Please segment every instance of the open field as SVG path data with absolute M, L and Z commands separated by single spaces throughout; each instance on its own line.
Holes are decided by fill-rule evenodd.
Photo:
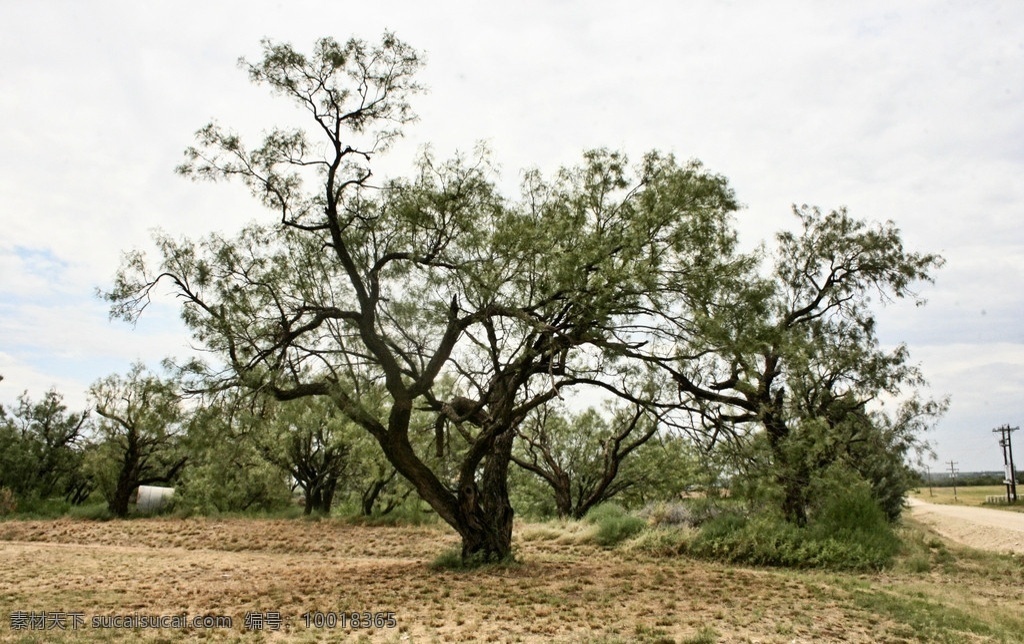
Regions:
M 927 502 L 939 504 L 958 504 L 974 506 L 984 505 L 987 496 L 998 496 L 1005 498 L 1006 491 L 1005 486 L 975 486 L 967 487 L 957 486 L 955 495 L 952 487 L 932 487 L 931 492 L 927 486 L 912 491 L 913 496 Z M 996 504 L 985 506 L 995 509 L 1018 512 L 1024 512 L 1024 500 L 1014 505 Z M 1018 485 L 1018 495 L 1024 496 L 1024 486 Z
M 951 548 L 916 524 L 904 529 L 910 546 L 892 570 L 872 575 L 732 567 L 675 556 L 658 556 L 629 542 L 612 551 L 587 543 L 586 528 L 578 524 L 519 525 L 515 536 L 520 564 L 464 572 L 432 570 L 429 563 L 441 552 L 457 544 L 454 534 L 440 526 L 402 527 L 355 526 L 333 520 L 163 519 L 99 522 L 70 520 L 0 522 L 0 640 L 13 641 L 243 640 L 433 642 L 466 641 L 523 642 L 732 642 L 1023 641 L 1024 625 L 1017 594 L 1024 583 L 1024 564 L 1017 558 Z M 123 630 L 92 628 L 94 616 L 179 614 L 231 616 L 231 628 Z M 11 630 L 14 612 L 81 613 L 85 623 L 78 631 Z M 327 628 L 330 613 L 339 611 L 395 612 L 396 626 L 370 629 Z M 282 630 L 246 634 L 245 613 L 281 613 Z M 306 626 L 302 614 L 311 613 L 324 627 Z

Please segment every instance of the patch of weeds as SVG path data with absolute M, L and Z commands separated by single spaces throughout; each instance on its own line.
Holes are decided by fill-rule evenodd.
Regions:
M 438 555 L 429 565 L 430 569 L 436 571 L 452 571 L 463 572 L 475 570 L 493 570 L 511 568 L 519 565 L 513 554 L 505 559 L 496 561 L 485 559 L 482 554 L 478 553 L 463 560 L 461 548 L 451 548 Z
M 643 519 L 629 514 L 619 506 L 614 504 L 604 504 L 594 508 L 586 515 L 585 520 L 597 526 L 597 530 L 593 537 L 594 542 L 604 547 L 612 547 L 640 533 L 648 523 Z
M 930 557 L 926 554 L 916 553 L 906 558 L 903 562 L 903 567 L 908 571 L 914 573 L 928 573 L 931 569 L 931 562 Z
M 564 530 L 555 525 L 547 524 L 541 524 L 537 525 L 531 525 L 523 529 L 519 536 L 524 542 L 541 541 L 550 541 L 555 540 L 564 535 Z
M 17 507 L 17 512 L 8 515 L 9 518 L 14 518 L 23 520 L 42 519 L 52 519 L 59 518 L 67 514 L 72 505 L 68 502 L 62 499 L 38 499 L 31 498 L 27 499 L 21 499 Z
M 835 496 L 822 506 L 807 527 L 800 527 L 773 514 L 765 513 L 749 517 L 737 514 L 723 514 L 706 523 L 689 547 L 689 554 L 734 563 L 802 568 L 822 568 L 840 570 L 873 571 L 888 567 L 900 548 L 900 542 L 881 509 L 866 490 L 851 490 L 848 494 Z
M 644 529 L 628 546 L 629 550 L 640 552 L 650 555 L 664 557 L 672 557 L 686 553 L 690 542 L 697 533 L 691 529 L 676 527 L 659 527 Z
M 674 644 L 674 640 L 668 637 L 667 632 L 662 629 L 649 627 L 639 623 L 635 628 L 637 641 L 648 642 L 655 644 L 670 643 Z
M 68 516 L 75 519 L 102 521 L 107 521 L 114 518 L 106 503 L 98 503 L 79 506 L 72 506 L 68 511 Z
M 957 643 L 964 641 L 966 633 L 987 637 L 1014 640 L 1018 633 L 1013 629 L 997 631 L 994 626 L 962 610 L 952 606 L 933 602 L 923 597 L 909 597 L 882 591 L 858 591 L 851 594 L 855 604 L 872 613 L 884 615 L 911 628 L 917 638 L 928 641 Z
M 682 640 L 683 644 L 715 644 L 719 638 L 719 634 L 716 630 L 709 626 L 703 626 L 697 633 L 692 636 Z
M 694 514 L 687 505 L 677 502 L 660 502 L 658 503 L 650 504 L 640 511 L 640 516 L 646 518 L 651 525 L 660 526 L 696 525 Z

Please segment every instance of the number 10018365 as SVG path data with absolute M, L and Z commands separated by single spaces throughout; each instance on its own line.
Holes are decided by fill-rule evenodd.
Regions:
M 319 611 L 308 611 L 301 616 L 306 628 L 327 629 L 333 629 L 337 628 L 346 629 L 395 628 L 397 624 L 395 612 Z

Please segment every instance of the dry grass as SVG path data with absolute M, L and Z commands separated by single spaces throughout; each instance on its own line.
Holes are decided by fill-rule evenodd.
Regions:
M 930 607 L 963 606 L 967 591 L 980 616 L 996 615 L 1007 603 L 1006 582 L 1020 584 L 1021 569 L 1001 560 L 971 559 L 964 565 L 942 562 L 949 553 L 922 543 L 917 570 L 865 576 L 735 568 L 677 557 L 655 557 L 633 547 L 607 551 L 588 542 L 589 525 L 573 523 L 519 526 L 515 542 L 521 564 L 462 572 L 433 572 L 428 564 L 437 554 L 458 544 L 454 535 L 444 527 L 363 527 L 332 521 L 152 519 L 102 522 L 63 520 L 0 523 L 0 640 L 38 641 L 60 639 L 58 631 L 12 632 L 9 614 L 13 611 L 77 611 L 86 615 L 162 614 L 229 615 L 235 619 L 233 629 L 116 631 L 87 628 L 67 636 L 68 641 L 123 640 L 253 640 L 242 628 L 246 611 L 278 611 L 287 625 L 267 638 L 294 641 L 357 640 L 405 642 L 491 641 L 496 642 L 710 642 L 897 641 L 913 639 Z M 397 628 L 353 631 L 306 628 L 300 616 L 308 611 L 394 611 Z M 954 624 L 934 632 L 964 635 L 947 641 L 983 641 L 982 627 Z M 918 615 L 912 601 L 925 602 L 925 616 Z

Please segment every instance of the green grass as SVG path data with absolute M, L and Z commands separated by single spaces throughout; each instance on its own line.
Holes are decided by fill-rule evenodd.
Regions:
M 1013 631 L 985 621 L 959 608 L 943 603 L 937 603 L 927 596 L 910 596 L 899 592 L 879 589 L 854 590 L 851 597 L 856 605 L 872 613 L 890 618 L 909 627 L 908 635 L 924 641 L 957 643 L 965 641 L 965 634 L 969 634 L 1008 641 L 1016 641 L 1018 636 Z

